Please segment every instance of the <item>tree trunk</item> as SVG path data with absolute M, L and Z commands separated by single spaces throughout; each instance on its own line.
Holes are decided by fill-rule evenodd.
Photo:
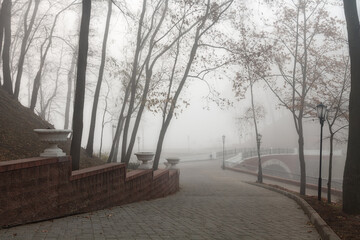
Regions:
M 157 144 L 155 155 L 153 167 L 154 170 L 157 170 L 158 168 L 159 160 L 161 155 L 163 144 L 165 137 L 166 132 L 170 123 L 170 121 L 167 121 L 163 123 L 161 128 Z M 171 121 L 171 118 L 170 119 Z
M 110 23 L 112 10 L 112 1 L 108 0 L 108 9 L 106 22 L 104 35 L 103 39 L 102 52 L 101 62 L 99 70 L 99 74 L 95 92 L 94 96 L 93 109 L 92 107 L 91 121 L 90 125 L 89 134 L 86 150 L 88 156 L 92 156 L 93 155 L 94 135 L 95 131 L 96 123 L 97 108 L 100 94 L 101 86 L 103 78 L 104 69 L 106 60 L 106 49 Z
M 37 102 L 37 98 L 41 82 L 41 76 L 44 64 L 44 60 L 43 62 L 42 60 L 38 71 L 34 80 L 32 93 L 31 98 L 30 108 L 33 112 L 34 110 Z
M 299 129 L 298 136 L 299 154 L 300 172 L 300 195 L 305 195 L 306 193 L 306 167 L 305 163 L 304 146 L 303 126 L 302 120 L 303 119 L 298 119 L 298 123 Z
M 100 142 L 99 153 L 99 158 L 101 159 L 102 150 L 103 140 L 103 135 L 105 123 L 105 117 L 107 109 L 107 102 L 106 100 L 105 108 L 103 114 L 101 128 Z
M 147 99 L 147 94 L 149 90 L 150 82 L 150 80 L 152 76 L 152 71 L 150 70 L 151 71 L 146 71 L 146 82 L 144 88 L 140 106 L 136 117 L 133 129 L 125 157 L 123 161 L 128 165 L 128 164 L 130 160 L 132 151 L 135 144 L 137 132 L 139 127 L 143 111 L 144 110 Z
M 359 30 L 360 28 L 359 19 L 357 11 L 356 1 L 343 0 L 344 9 L 347 25 L 351 65 L 351 86 L 349 106 L 349 131 L 346 162 L 345 165 L 343 181 L 343 211 L 352 214 L 360 214 L 360 133 L 360 56 L 360 34 Z
M 16 78 L 15 85 L 14 95 L 17 100 L 19 95 L 20 89 L 21 79 L 22 77 L 23 69 L 25 58 L 28 48 L 27 49 L 28 40 L 34 24 L 35 19 L 38 9 L 40 1 L 41 0 L 35 0 L 35 3 L 33 11 L 29 25 L 27 25 L 27 20 L 28 13 L 30 10 L 33 1 L 29 1 L 27 10 L 24 19 L 24 36 L 22 40 L 20 51 L 20 55 L 19 57 L 17 74 Z
M 11 78 L 10 61 L 10 57 L 11 35 L 11 8 L 12 4 L 11 0 L 4 0 L 2 6 L 3 16 L 2 16 L 4 36 L 4 46 L 2 55 L 3 65 L 3 86 L 4 90 L 8 92 L 9 94 L 13 95 L 12 82 Z
M 250 80 L 250 85 L 251 101 L 251 105 L 253 117 L 255 134 L 256 138 L 256 142 L 258 158 L 258 180 L 256 180 L 260 183 L 263 183 L 262 170 L 261 160 L 260 143 L 259 134 L 258 132 L 257 121 L 255 110 L 254 98 L 253 91 L 253 83 L 251 79 Z
M 73 125 L 73 135 L 70 152 L 72 159 L 72 170 L 79 170 L 80 159 L 81 143 L 83 127 L 83 118 L 84 100 L 85 94 L 86 74 L 88 47 L 89 30 L 91 11 L 91 0 L 82 0 L 82 14 L 80 31 L 79 44 L 79 49 L 77 69 L 77 76 L 75 98 L 74 102 Z
M 120 138 L 124 124 L 125 120 L 124 118 L 121 118 L 119 124 L 117 128 L 117 131 L 114 140 L 116 142 L 112 143 L 114 144 L 114 150 L 113 150 L 111 158 L 109 156 L 108 163 L 113 162 L 117 162 L 118 150 L 119 150 Z
M 70 110 L 71 97 L 72 93 L 72 88 L 74 73 L 75 68 L 76 64 L 76 59 L 77 51 L 74 50 L 71 63 L 70 69 L 68 73 L 67 80 L 67 93 L 65 109 L 64 129 L 69 129 Z
M 3 7 L 4 4 L 5 3 L 1 4 L 0 15 L 0 56 L 2 56 L 3 39 L 4 29 L 4 8 L 5 10 L 7 9 Z M 1 80 L 0 82 L 0 87 L 1 85 Z M 1 63 L 1 59 L 0 61 Z
M 124 117 L 124 113 L 130 93 L 130 81 L 125 91 L 125 95 L 124 100 L 120 113 L 119 117 L 116 131 L 112 144 L 111 150 L 107 161 L 108 163 L 112 162 L 116 162 L 117 158 L 119 145 L 121 133 L 122 131 L 125 119 Z
M 330 139 L 330 146 L 329 163 L 328 180 L 328 182 L 327 187 L 328 185 L 327 192 L 327 202 L 330 203 L 331 203 L 331 189 L 332 173 L 332 169 L 333 151 L 333 147 L 334 133 L 331 132 Z
M 0 66 L 2 62 L 2 52 L 3 44 L 4 28 L 4 9 L 3 4 L 1 4 L 0 15 Z M 0 76 L 0 86 L 1 88 L 3 84 L 2 81 L 1 74 Z

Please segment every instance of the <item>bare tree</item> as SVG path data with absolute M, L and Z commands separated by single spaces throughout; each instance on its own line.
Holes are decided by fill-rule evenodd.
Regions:
M 228 9 L 231 5 L 233 1 L 225 1 L 220 5 L 214 2 L 208 0 L 205 5 L 205 10 L 204 8 L 203 13 L 199 18 L 200 20 L 197 24 L 193 38 L 193 42 L 191 46 L 191 50 L 188 57 L 181 79 L 178 86 L 175 91 L 174 95 L 171 99 L 171 103 L 168 110 L 164 110 L 168 112 L 163 115 L 163 120 L 159 136 L 154 159 L 153 169 L 157 171 L 159 162 L 163 144 L 167 130 L 174 115 L 177 104 L 179 97 L 188 78 L 190 70 L 193 64 L 199 45 L 201 39 L 219 20 L 222 16 Z M 176 58 L 174 62 L 175 62 L 174 67 L 176 64 Z
M 240 69 L 237 73 L 233 81 L 233 90 L 236 94 L 236 98 L 241 101 L 243 99 L 246 92 L 250 91 L 250 102 L 251 106 L 245 112 L 244 116 L 240 117 L 239 120 L 252 121 L 252 125 L 254 128 L 255 143 L 257 147 L 258 161 L 258 182 L 263 183 L 260 145 L 261 135 L 258 129 L 258 121 L 262 118 L 264 118 L 265 110 L 261 107 L 255 105 L 254 85 L 260 82 L 260 80 L 269 74 L 270 66 L 271 47 L 266 43 L 263 32 L 257 33 L 255 23 L 250 21 L 252 12 L 251 14 L 242 2 L 237 4 L 237 12 L 234 17 L 233 26 L 241 36 L 235 39 L 230 39 L 224 46 L 231 56 L 233 62 L 237 64 Z
M 106 52 L 107 42 L 111 17 L 112 11 L 112 1 L 108 0 L 108 8 L 104 34 L 103 38 L 102 47 L 101 61 L 99 70 L 98 79 L 95 91 L 92 110 L 90 126 L 88 141 L 86 149 L 87 154 L 91 157 L 93 153 L 94 137 L 96 122 L 97 108 L 100 94 L 101 86 L 103 78 L 104 71 L 106 59 Z
M 29 44 L 28 41 L 34 25 L 35 20 L 38 10 L 40 2 L 40 0 L 30 0 L 29 2 L 28 0 L 28 5 L 24 16 L 23 25 L 24 36 L 23 36 L 21 44 L 20 54 L 17 66 L 17 73 L 16 77 L 14 94 L 15 98 L 19 98 L 20 87 L 23 70 L 23 68 L 25 60 L 25 56 L 29 48 Z M 28 21 L 28 17 L 33 1 L 34 5 L 32 14 L 30 20 L 29 24 Z
M 70 4 L 56 14 L 49 34 L 41 45 L 40 50 L 40 65 L 34 80 L 32 93 L 30 107 L 31 110 L 34 111 L 37 101 L 38 93 L 41 82 L 41 78 L 46 59 L 47 55 L 52 43 L 53 37 L 54 32 L 59 15 L 65 11 L 72 6 L 73 6 L 76 1 L 76 0 Z
M 136 46 L 133 63 L 132 67 L 132 71 L 129 85 L 130 87 L 130 98 L 128 115 L 126 116 L 126 120 L 124 128 L 123 140 L 122 149 L 122 153 L 121 162 L 125 162 L 126 151 L 127 141 L 127 137 L 129 129 L 131 114 L 135 102 L 136 88 L 136 83 L 137 75 L 139 60 L 140 53 L 142 46 L 142 29 L 145 16 L 147 1 L 148 0 L 143 0 L 142 9 L 139 21 Z M 119 120 L 120 122 L 120 117 Z
M 312 110 L 307 102 L 313 102 L 309 99 L 313 98 L 312 92 L 321 81 L 328 69 L 326 61 L 332 58 L 335 50 L 339 47 L 339 43 L 335 44 L 334 38 L 341 35 L 339 32 L 339 21 L 335 18 L 329 17 L 326 1 L 305 1 L 299 0 L 284 5 L 283 2 L 279 2 L 282 6 L 276 14 L 279 18 L 274 22 L 275 30 L 273 50 L 275 63 L 278 69 L 279 76 L 283 80 L 283 84 L 279 84 L 277 80 L 277 74 L 270 78 L 264 78 L 268 86 L 277 98 L 283 107 L 290 111 L 298 137 L 300 172 L 300 194 L 305 196 L 306 186 L 306 174 L 304 148 L 304 127 L 303 123 L 304 117 L 308 116 Z
M 127 102 L 130 95 L 130 83 L 129 81 L 125 89 L 124 97 L 120 113 L 118 119 L 116 127 L 116 129 L 112 144 L 110 153 L 107 161 L 108 163 L 117 161 L 118 152 L 119 148 L 121 134 L 124 126 L 125 120 L 125 115 L 124 117 L 125 109 L 126 107 L 128 102 Z
M 62 48 L 61 50 L 60 57 L 58 65 L 56 65 L 55 76 L 55 83 L 52 92 L 48 96 L 49 89 L 44 90 L 42 86 L 43 86 L 43 83 L 41 83 L 40 88 L 40 107 L 39 116 L 43 119 L 48 121 L 51 119 L 49 118 L 51 111 L 51 106 L 55 99 L 58 93 L 59 80 L 61 76 L 61 72 L 63 63 L 64 49 Z
M 164 54 L 170 47 L 168 46 L 162 51 L 154 56 L 153 55 L 153 59 L 151 59 L 154 48 L 157 42 L 155 39 L 164 21 L 166 14 L 168 10 L 168 0 L 163 1 L 159 1 L 156 7 L 158 10 L 164 4 L 158 23 L 154 27 L 154 31 L 151 33 L 152 26 L 156 15 L 158 11 L 154 11 L 152 15 L 152 21 L 150 29 L 143 40 L 146 40 L 150 35 L 149 43 L 149 47 L 144 64 L 145 72 L 145 82 L 143 92 L 140 103 L 139 110 L 138 110 L 129 144 L 125 153 L 127 136 L 125 132 L 129 127 L 131 116 L 134 109 L 133 109 L 137 84 L 134 82 L 132 82 L 131 89 L 130 103 L 126 119 L 124 130 L 122 151 L 122 161 L 127 164 L 130 160 L 131 155 L 136 139 L 137 132 L 145 105 L 146 105 L 147 97 L 153 73 L 153 68 L 160 56 Z M 173 42 L 170 46 L 174 44 Z M 146 2 L 143 3 L 146 5 Z

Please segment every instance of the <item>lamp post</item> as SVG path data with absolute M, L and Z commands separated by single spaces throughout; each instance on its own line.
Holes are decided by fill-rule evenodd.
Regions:
M 260 147 L 262 135 L 261 134 L 257 134 L 257 143 L 258 159 L 258 178 L 257 182 L 260 183 L 264 182 L 263 181 L 262 174 L 261 157 Z
M 115 136 L 114 132 L 115 134 L 116 125 L 112 124 L 112 139 L 114 139 L 114 134 Z
M 138 152 L 140 152 L 140 136 L 137 137 L 138 143 Z
M 225 135 L 222 136 L 223 148 L 223 162 L 222 167 L 223 171 L 225 168 L 225 164 L 224 159 L 225 161 L 224 152 L 225 146 L 224 148 L 225 144 Z
M 318 200 L 321 201 L 322 180 L 321 172 L 322 168 L 322 144 L 323 126 L 327 116 L 327 107 L 321 103 L 316 107 L 317 111 L 317 115 L 320 121 L 321 128 L 320 135 L 320 152 L 319 167 L 319 171 L 318 188 Z

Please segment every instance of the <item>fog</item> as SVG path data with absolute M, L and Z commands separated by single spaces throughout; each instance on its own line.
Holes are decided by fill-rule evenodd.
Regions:
M 222 136 L 225 136 L 225 147 L 229 149 L 249 147 L 256 147 L 256 136 L 254 126 L 240 121 L 247 109 L 251 107 L 251 98 L 248 86 L 240 90 L 245 92 L 242 97 L 236 96 L 236 88 L 233 84 L 240 75 L 239 81 L 245 81 L 246 62 L 241 57 L 241 47 L 246 39 L 256 36 L 262 31 L 266 33 L 259 39 L 246 46 L 260 44 L 263 50 L 249 59 L 264 55 L 264 59 L 257 60 L 260 68 L 267 69 L 266 75 L 274 76 L 275 83 L 272 87 L 281 89 L 282 81 L 275 61 L 280 57 L 273 54 L 266 57 L 266 47 L 277 42 L 267 35 L 275 34 L 276 11 L 280 10 L 266 1 L 244 1 L 243 5 L 235 1 L 216 25 L 212 33 L 204 36 L 201 43 L 217 46 L 209 50 L 200 49 L 196 58 L 179 98 L 178 109 L 167 130 L 162 148 L 164 152 L 168 151 L 201 152 L 222 149 Z M 136 46 L 136 35 L 141 7 L 141 2 L 124 4 L 114 1 L 107 50 L 107 60 L 105 66 L 104 81 L 101 88 L 95 131 L 94 148 L 95 153 L 99 152 L 101 138 L 103 139 L 102 154 L 110 152 L 115 129 L 123 98 L 122 94 L 125 88 L 122 81 L 129 76 Z M 80 25 L 81 13 L 80 5 L 76 4 L 60 14 L 42 75 L 41 93 L 34 111 L 53 124 L 58 129 L 64 128 L 64 112 L 67 88 L 66 84 L 73 50 L 78 48 L 78 33 Z M 264 81 L 259 81 L 254 84 L 254 104 L 263 108 L 264 117 L 257 119 L 258 131 L 262 136 L 262 147 L 298 148 L 298 135 L 295 128 L 294 119 L 290 111 L 286 109 Z M 83 132 L 81 145 L 85 148 L 89 133 L 91 112 L 98 75 L 106 14 L 106 2 L 93 2 L 90 25 L 88 67 L 87 65 Z M 30 106 L 31 88 L 40 62 L 39 57 L 42 42 L 46 37 L 55 15 L 72 1 L 40 4 L 36 23 L 40 30 L 33 33 L 33 42 L 29 42 L 29 51 L 26 58 L 19 99 L 24 106 Z M 157 144 L 162 121 L 162 115 L 160 110 L 156 113 L 146 107 L 141 118 L 133 151 L 155 151 Z M 328 101 L 315 90 L 306 100 L 307 115 L 303 118 L 305 149 L 319 149 L 320 123 L 314 112 L 316 104 Z M 14 4 L 14 10 L 19 9 L 20 14 L 13 16 L 13 39 L 21 39 L 22 27 L 19 23 L 22 18 L 20 5 Z M 159 74 L 171 75 L 167 58 L 172 58 L 171 54 L 160 59 L 154 70 Z M 185 64 L 189 52 L 192 38 L 184 39 L 184 51 L 179 56 L 179 64 Z M 326 6 L 331 16 L 344 20 L 342 6 Z M 347 47 L 329 50 L 328 56 L 344 53 Z M 324 149 L 328 148 L 327 139 L 329 132 L 325 124 L 324 131 Z M 54 80 L 58 87 L 55 98 L 50 97 L 54 87 Z M 327 40 L 323 33 L 317 40 L 319 45 Z M 291 74 L 291 60 L 283 65 Z M 15 77 L 17 57 L 13 58 L 13 74 Z M 339 32 L 345 34 L 345 25 L 339 23 Z M 17 43 L 13 41 L 13 55 L 17 56 Z M 105 121 L 103 136 L 101 136 L 101 125 L 103 117 Z M 343 140 L 343 144 L 337 144 L 335 148 L 344 149 L 346 145 Z M 214 68 L 197 78 L 195 74 Z M 48 108 L 42 109 L 49 98 L 51 102 Z M 322 75 L 331 78 L 333 73 L 329 71 Z M 130 124 L 130 130 L 135 122 L 135 113 Z M 184 67 L 177 69 L 178 79 Z M 263 67 L 261 61 L 273 62 Z M 70 114 L 73 110 L 73 94 L 72 94 Z M 175 6 L 171 5 L 172 11 L 176 13 Z M 155 9 L 149 4 L 149 12 Z M 242 27 L 247 29 L 245 33 L 240 31 Z M 240 52 L 234 55 L 231 49 Z M 56 79 L 55 69 L 59 69 Z M 346 136 L 346 127 L 342 133 Z M 289 2 L 287 7 L 293 7 Z M 257 33 L 251 35 L 252 30 Z M 259 51 L 255 48 L 250 51 Z M 71 77 L 75 80 L 76 74 Z M 144 55 L 138 59 L 143 60 Z

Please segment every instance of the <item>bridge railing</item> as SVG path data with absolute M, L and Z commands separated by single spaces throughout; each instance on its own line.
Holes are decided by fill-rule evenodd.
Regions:
M 284 154 L 288 155 L 297 154 L 297 149 L 295 148 L 261 148 L 260 151 L 261 155 L 273 155 Z M 243 155 L 243 159 L 257 156 L 257 149 L 253 148 L 249 153 L 245 151 Z
M 235 156 L 241 155 L 241 158 L 244 159 L 255 157 L 257 156 L 257 148 L 243 148 L 235 149 L 237 148 L 233 149 L 230 149 L 223 152 L 221 151 L 216 153 L 216 157 L 221 158 L 224 154 L 225 159 L 228 159 Z M 260 151 L 261 155 L 272 155 L 285 154 L 289 155 L 293 154 L 297 154 L 297 149 L 295 148 L 261 148 Z
M 280 169 L 272 169 L 262 168 L 263 174 L 282 178 L 287 179 L 294 181 L 300 182 L 300 174 L 294 173 L 289 174 L 285 171 L 281 171 Z M 332 179 L 331 184 L 332 188 L 341 191 L 343 182 L 342 179 Z M 241 166 L 242 167 L 248 171 L 252 172 L 256 172 L 258 171 L 258 167 L 253 165 L 242 163 Z M 306 183 L 316 185 L 318 184 L 318 176 L 306 176 Z M 322 186 L 325 187 L 327 186 L 328 180 L 326 177 L 323 177 Z
M 256 148 L 239 148 L 241 149 L 236 149 L 226 150 L 224 153 L 225 159 L 227 159 L 234 156 L 241 156 L 240 160 L 255 157 L 258 155 L 257 150 Z M 260 151 L 261 155 L 271 155 L 286 154 L 288 155 L 297 154 L 297 149 L 295 148 L 261 148 Z M 217 154 L 215 154 L 219 157 L 222 156 L 223 152 L 217 152 Z

